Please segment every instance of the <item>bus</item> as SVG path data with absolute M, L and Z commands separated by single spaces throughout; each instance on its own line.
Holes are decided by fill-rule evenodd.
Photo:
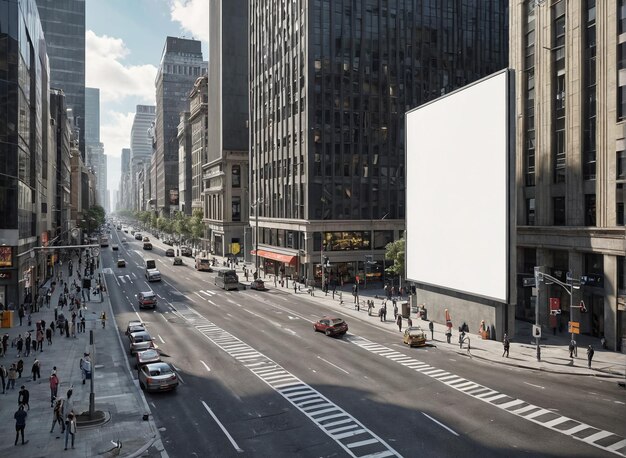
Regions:
M 212 272 L 212 267 L 211 269 L 210 261 L 208 258 L 196 257 L 195 262 L 195 269 L 199 271 L 203 271 Z
M 102 235 L 100 238 L 100 246 L 103 247 L 108 247 L 109 245 L 109 239 L 107 235 Z
M 235 270 L 230 269 L 226 268 L 216 268 L 214 269 L 217 273 L 215 280 L 215 285 L 222 288 L 226 290 L 234 289 L 238 289 L 239 285 L 238 277 Z

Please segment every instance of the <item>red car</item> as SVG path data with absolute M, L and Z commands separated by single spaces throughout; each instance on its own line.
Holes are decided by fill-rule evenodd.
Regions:
M 348 326 L 346 322 L 342 319 L 337 317 L 332 317 L 326 316 L 321 318 L 321 319 L 314 323 L 314 329 L 317 333 L 317 331 L 324 332 L 328 336 L 341 336 L 345 334 L 348 330 Z
M 139 308 L 156 308 L 157 304 L 157 297 L 155 293 L 151 291 L 146 292 L 142 292 L 138 294 L 138 298 Z

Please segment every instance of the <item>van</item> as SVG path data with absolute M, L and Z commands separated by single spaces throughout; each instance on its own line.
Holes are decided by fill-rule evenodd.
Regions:
M 155 260 L 147 257 L 144 261 L 145 265 L 145 276 L 148 282 L 155 281 L 161 281 L 161 272 L 157 269 Z
M 234 289 L 238 289 L 239 285 L 238 277 L 235 270 L 224 268 L 216 268 L 217 274 L 215 280 L 215 285 L 222 288 L 226 290 Z

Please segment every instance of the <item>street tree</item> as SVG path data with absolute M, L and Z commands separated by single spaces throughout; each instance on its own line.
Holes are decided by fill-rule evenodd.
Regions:
M 390 267 L 386 268 L 386 272 L 390 274 L 397 275 L 401 277 L 404 275 L 405 269 L 405 238 L 404 236 L 398 240 L 391 242 L 386 245 L 385 259 L 393 261 L 393 263 Z

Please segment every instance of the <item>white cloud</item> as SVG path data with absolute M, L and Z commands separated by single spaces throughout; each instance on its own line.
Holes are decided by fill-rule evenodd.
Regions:
M 86 34 L 86 86 L 100 88 L 101 102 L 112 101 L 121 101 L 128 97 L 139 97 L 142 103 L 155 104 L 155 80 L 158 69 L 152 65 L 125 65 L 122 61 L 130 53 L 121 39 L 105 35 L 99 36 L 89 29 Z
M 134 112 L 124 113 L 113 111 L 109 111 L 101 119 L 107 120 L 101 126 L 101 138 L 106 139 L 105 147 L 105 151 L 108 156 L 121 156 L 121 148 L 130 148 L 130 135 L 135 113 Z
M 183 30 L 190 32 L 194 38 L 206 42 L 208 41 L 208 26 L 209 0 L 172 0 L 170 10 L 172 21 L 178 22 Z

